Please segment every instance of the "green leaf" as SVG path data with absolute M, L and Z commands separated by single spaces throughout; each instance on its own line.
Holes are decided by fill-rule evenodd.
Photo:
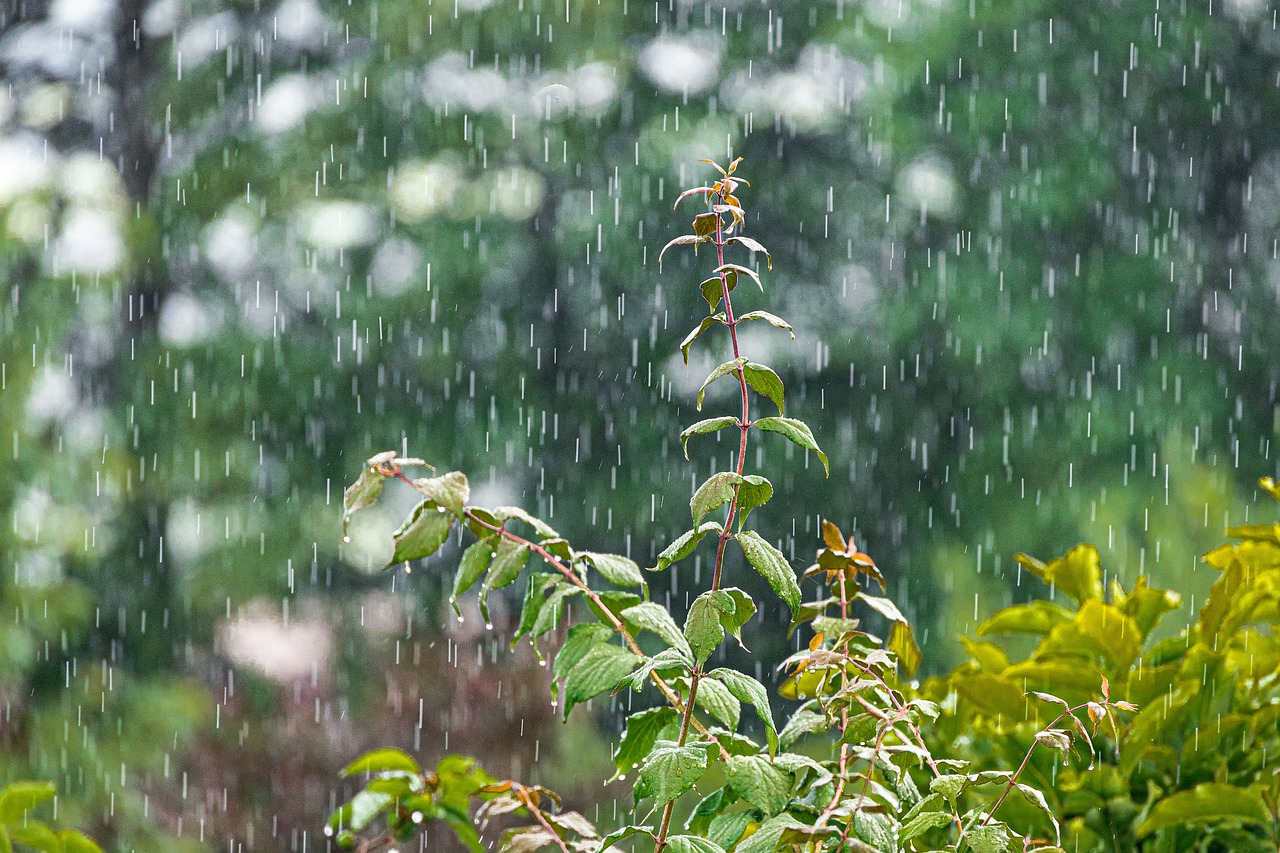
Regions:
M 328 826 L 335 830 L 345 828 L 357 833 L 380 815 L 379 814 L 393 804 L 395 798 L 389 794 L 362 790 L 354 795 L 351 800 L 344 804 L 330 816 Z
M 7 830 L 3 825 L 0 825 L 0 853 L 14 853 L 14 849 Z
M 372 774 L 395 771 L 416 774 L 422 773 L 416 759 L 403 751 L 395 748 L 382 748 L 365 753 L 340 771 L 340 775 L 344 777 L 360 774 Z
M 908 678 L 914 677 L 923 659 L 922 654 L 914 638 L 913 631 L 906 621 L 892 623 L 886 648 L 894 653 Z
M 1059 605 L 1046 601 L 1040 600 L 1025 604 L 1006 607 L 977 626 L 976 633 L 979 637 L 995 634 L 1026 634 L 1036 636 L 1046 636 L 1055 626 L 1072 621 L 1073 615 L 1071 611 Z
M 91 838 L 75 830 L 65 829 L 60 832 L 58 837 L 62 844 L 63 853 L 104 853 L 103 849 Z
M 687 835 L 669 837 L 666 850 L 670 853 L 725 853 L 724 848 L 708 840 Z
M 719 844 L 727 850 L 739 841 L 749 825 L 763 817 L 760 812 L 754 809 L 740 811 L 717 815 L 711 820 L 707 830 L 708 839 Z
M 699 325 L 696 327 L 681 341 L 680 348 L 684 361 L 685 365 L 688 365 L 688 357 L 689 351 L 694 342 L 704 333 L 714 325 L 725 322 L 725 315 L 721 313 L 704 318 Z
M 1102 599 L 1103 595 L 1102 575 L 1099 551 L 1093 545 L 1081 544 L 1072 548 L 1068 553 L 1045 564 L 1025 554 L 1016 555 L 1017 562 L 1048 584 L 1059 589 L 1080 603 L 1087 600 Z
M 779 737 L 774 724 L 767 690 L 760 682 L 744 673 L 728 668 L 719 668 L 708 673 L 707 677 L 724 684 L 733 696 L 741 702 L 751 704 L 755 709 L 757 716 L 765 724 L 771 755 L 778 747 Z
M 1091 599 L 1083 602 L 1076 614 L 1073 625 L 1080 635 L 1097 644 L 1120 671 L 1127 671 L 1142 651 L 1143 635 L 1136 622 L 1118 608 L 1098 600 Z
M 709 307 L 709 312 L 714 313 L 723 297 L 724 290 L 726 284 L 730 294 L 737 287 L 737 272 L 727 271 L 724 275 L 724 282 L 723 286 L 719 276 L 705 280 L 700 285 L 701 292 Z
M 1270 822 L 1267 808 L 1261 797 L 1254 791 L 1219 782 L 1208 782 L 1197 785 L 1194 789 L 1181 791 L 1159 800 L 1137 830 L 1138 837 L 1142 838 L 1164 828 L 1189 823 L 1213 823 L 1226 821 L 1267 826 Z
M 698 525 L 707 513 L 730 501 L 734 494 L 734 486 L 742 482 L 742 477 L 734 472 L 721 472 L 711 476 L 699 487 L 693 496 L 690 503 L 694 524 Z
M 613 690 L 635 667 L 639 660 L 632 652 L 610 643 L 602 643 L 590 649 L 572 668 L 566 677 L 564 690 L 565 700 L 564 715 L 566 719 L 574 704 L 589 700 L 602 693 Z
M 735 603 L 728 593 L 723 590 L 708 590 L 699 595 L 692 604 L 686 619 L 684 634 L 697 662 L 702 664 L 723 640 L 725 631 L 721 616 L 733 614 L 736 608 Z
M 643 602 L 626 609 L 622 613 L 623 618 L 640 629 L 649 631 L 656 635 L 669 645 L 692 657 L 692 652 L 681 630 L 665 607 L 653 602 Z
M 638 565 L 630 559 L 621 555 L 589 552 L 582 552 L 579 556 L 590 563 L 604 578 L 615 585 L 625 587 L 634 586 L 647 587 L 646 582 Z
M 668 648 L 648 658 L 628 676 L 626 681 L 636 690 L 642 689 L 654 671 L 678 670 L 682 673 L 691 672 L 694 667 L 691 656 L 681 649 Z
M 380 495 L 384 485 L 385 475 L 381 473 L 381 469 L 390 464 L 396 457 L 395 451 L 385 451 L 374 456 L 367 460 L 357 480 L 344 490 L 344 498 L 342 524 L 343 536 L 346 537 L 350 520 L 354 513 L 375 503 Z
M 734 243 L 738 243 L 751 251 L 766 254 L 768 268 L 771 269 L 771 254 L 764 246 L 754 239 L 743 236 L 737 236 L 729 238 L 726 242 L 726 245 Z
M 660 252 L 658 261 L 661 268 L 662 259 L 668 249 L 674 246 L 683 245 L 692 245 L 696 246 L 701 243 L 708 242 L 707 238 L 701 237 L 694 235 L 683 235 L 673 239 L 666 244 Z
M 748 360 L 746 357 L 741 357 L 722 364 L 715 368 L 708 376 L 699 390 L 697 397 L 697 408 L 700 412 L 703 402 L 705 392 L 708 386 L 718 379 L 732 372 L 736 371 L 746 364 Z
M 642 762 L 652 749 L 661 731 L 667 726 L 679 721 L 679 715 L 669 706 L 660 706 L 631 714 L 626 719 L 625 730 L 613 757 L 618 776 L 625 775 Z
M 733 612 L 722 615 L 722 625 L 727 633 L 741 644 L 740 628 L 755 615 L 757 609 L 754 601 L 748 593 L 735 587 L 729 587 L 722 590 L 729 595 L 734 604 Z
M 752 510 L 767 503 L 773 495 L 773 487 L 769 480 L 762 476 L 756 475 L 744 475 L 738 489 L 738 526 L 740 530 Z
M 493 556 L 495 548 L 496 534 L 479 540 L 467 548 L 461 559 L 455 578 L 450 602 L 456 614 L 460 616 L 461 612 L 457 604 L 457 598 L 470 589 L 488 567 Z
M 766 756 L 758 755 L 730 756 L 727 765 L 727 779 L 729 786 L 745 800 L 761 809 L 770 816 L 780 813 L 789 802 L 792 783 L 792 777 L 774 765 Z
M 531 631 L 532 646 L 541 660 L 541 655 L 538 643 L 538 638 L 557 627 L 560 623 L 561 614 L 564 603 L 568 598 L 582 594 L 583 590 L 567 583 L 560 583 L 547 599 L 540 611 Z
M 801 421 L 795 419 L 780 417 L 760 418 L 754 422 L 755 426 L 765 431 L 778 433 L 804 449 L 814 451 L 824 466 L 824 471 L 829 475 L 829 468 L 827 456 L 818 446 L 808 426 Z
M 480 597 L 480 608 L 486 623 L 490 623 L 487 601 L 489 593 L 493 590 L 505 588 L 517 579 L 526 562 L 529 550 L 528 544 L 504 537 L 498 542 L 496 553 L 483 582 Z
M 713 212 L 708 212 L 696 215 L 693 221 L 695 235 L 700 238 L 708 238 L 716 233 L 720 220 L 719 215 Z
M 700 681 L 696 697 L 696 704 L 706 710 L 727 727 L 731 731 L 736 729 L 740 720 L 741 709 L 740 703 L 723 683 L 703 677 Z
M 905 842 L 931 829 L 947 825 L 951 822 L 952 816 L 947 812 L 940 810 L 920 810 L 904 821 L 898 831 L 898 839 L 900 844 Z M 934 804 L 940 804 L 941 800 L 937 795 L 932 795 L 924 801 Z
M 825 714 L 819 713 L 803 708 L 795 712 L 778 736 L 778 743 L 781 748 L 788 749 L 803 735 L 826 731 L 832 726 Z
M 544 572 L 538 572 L 530 575 L 527 581 L 525 595 L 523 601 L 519 623 L 511 641 L 511 647 L 514 649 L 520 638 L 532 630 L 538 620 L 540 612 L 547 601 L 545 594 L 546 590 L 560 582 L 560 575 Z
M 10 783 L 0 790 L 0 823 L 7 824 L 21 823 L 26 813 L 42 803 L 52 799 L 57 792 L 54 784 L 47 782 L 31 782 L 20 781 Z
M 427 500 L 419 503 L 402 525 L 393 535 L 395 549 L 387 567 L 400 563 L 419 559 L 433 554 L 447 540 L 450 529 L 455 520 L 454 516 L 441 510 L 433 501 Z
M 468 480 L 464 473 L 454 471 L 432 478 L 421 478 L 413 481 L 414 486 L 424 495 L 457 516 L 461 516 L 470 498 L 470 489 Z
M 1021 846 L 1015 846 L 1015 838 L 1004 824 L 998 822 L 994 822 L 984 826 L 975 826 L 966 830 L 965 838 L 974 853 L 1012 853 L 1016 850 L 1021 850 Z
M 722 273 L 727 276 L 740 274 L 746 276 L 754 281 L 757 285 L 761 292 L 763 292 L 763 287 L 758 273 L 750 268 L 745 266 L 730 263 L 722 265 L 715 270 L 716 273 Z
M 573 667 L 593 648 L 605 642 L 614 635 L 614 631 L 607 626 L 597 623 L 583 622 L 570 628 L 564 644 L 558 653 L 552 665 L 552 677 L 556 680 L 565 678 Z
M 772 369 L 764 365 L 749 362 L 743 366 L 745 380 L 751 388 L 774 403 L 778 410 L 780 415 L 784 413 L 784 387 L 782 381 Z
M 653 571 L 663 571 L 672 564 L 692 554 L 700 540 L 710 532 L 720 533 L 724 528 L 717 522 L 712 521 L 702 524 L 693 530 L 687 531 L 673 541 L 658 555 L 657 564 Z
M 630 825 L 619 828 L 608 835 L 601 841 L 598 849 L 603 853 L 619 842 L 636 835 L 643 834 L 653 837 L 653 833 L 648 826 Z
M 699 421 L 681 432 L 680 436 L 686 460 L 690 459 L 687 452 L 688 440 L 692 435 L 711 433 L 727 427 L 737 425 L 738 421 L 736 417 L 730 416 L 725 416 Z
M 755 832 L 740 843 L 734 853 L 778 853 L 778 847 L 781 836 L 789 829 L 804 826 L 791 815 L 784 812 L 771 818 L 761 825 Z
M 63 853 L 61 842 L 55 833 L 43 822 L 28 817 L 24 825 L 8 827 L 11 840 L 17 843 L 44 853 Z
M 793 612 L 800 606 L 800 592 L 795 573 L 782 553 L 775 548 L 755 531 L 747 530 L 740 532 L 736 538 L 743 550 L 747 560 L 768 583 Z
M 511 506 L 503 506 L 495 509 L 493 513 L 496 520 L 501 523 L 513 518 L 524 522 L 532 527 L 540 539 L 558 539 L 559 535 L 556 531 L 543 521 L 533 516 L 522 508 Z
M 707 765 L 707 748 L 703 745 L 677 746 L 673 745 L 656 747 L 641 765 L 634 793 L 636 800 L 653 797 L 655 806 L 661 806 L 685 793 L 702 777 Z
M 775 315 L 769 312 L 761 310 L 755 310 L 744 314 L 736 318 L 738 323 L 759 320 L 767 321 L 771 326 L 789 331 L 792 341 L 795 337 L 792 326 L 788 323 Z

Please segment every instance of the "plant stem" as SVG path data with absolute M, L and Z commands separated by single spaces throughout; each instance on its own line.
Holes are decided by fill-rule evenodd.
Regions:
M 547 820 L 541 810 L 532 800 L 524 786 L 515 785 L 520 799 L 536 820 L 552 838 L 559 849 L 565 853 L 572 853 L 569 847 Z
M 718 539 L 711 589 L 718 590 L 721 586 L 724 554 L 727 541 L 733 537 L 731 527 L 738 509 L 740 488 L 740 483 L 733 487 L 733 495 L 729 503 L 725 523 Z M 744 370 L 740 365 L 735 372 L 740 387 L 741 415 L 739 421 L 740 439 L 735 473 L 741 478 L 744 467 L 748 431 L 750 427 L 748 390 Z M 692 720 L 698 686 L 702 677 L 702 663 L 698 663 L 690 675 L 689 695 L 682 719 L 678 745 L 683 747 Z M 740 353 L 729 287 L 726 273 L 721 269 L 719 275 L 725 307 L 726 324 L 729 329 L 734 359 L 740 358 Z M 674 805 L 674 799 L 665 805 L 655 847 L 655 853 L 662 853 L 666 846 Z M 722 219 L 717 213 L 714 243 L 717 253 L 718 268 L 723 268 L 725 242 Z M 728 191 L 726 175 L 720 182 L 721 189 L 715 196 L 714 204 L 724 204 Z

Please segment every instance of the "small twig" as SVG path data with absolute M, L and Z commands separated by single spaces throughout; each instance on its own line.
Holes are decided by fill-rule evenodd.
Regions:
M 513 782 L 513 787 L 516 791 L 519 798 L 535 819 L 552 838 L 559 849 L 565 853 L 572 853 L 569 847 L 552 825 L 547 820 L 540 808 L 533 802 L 526 787 Z

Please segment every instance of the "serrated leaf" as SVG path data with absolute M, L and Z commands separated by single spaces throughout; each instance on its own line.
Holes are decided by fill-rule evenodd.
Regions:
M 765 755 L 731 756 L 727 763 L 727 779 L 729 786 L 745 800 L 761 809 L 770 816 L 780 813 L 789 802 L 792 783 L 792 777 L 774 765 Z
M 690 608 L 684 628 L 684 634 L 697 662 L 702 664 L 723 640 L 725 631 L 722 621 L 722 616 L 733 614 L 736 608 L 733 600 L 725 590 L 708 590 L 698 596 Z
M 713 475 L 701 484 L 693 496 L 690 503 L 691 511 L 695 526 L 701 523 L 702 518 L 709 512 L 727 503 L 734 497 L 734 486 L 742 482 L 742 477 L 734 472 L 722 472 Z
M 489 536 L 474 543 L 466 549 L 461 559 L 455 578 L 450 602 L 456 614 L 461 615 L 456 599 L 468 590 L 487 569 L 494 554 L 496 537 Z
M 696 245 L 709 241 L 705 238 L 699 237 L 695 235 L 681 235 L 668 242 L 660 252 L 658 260 L 660 267 L 664 255 L 667 250 L 674 246 L 683 245 Z
M 700 680 L 695 703 L 711 714 L 731 731 L 736 730 L 740 719 L 741 710 L 740 703 L 723 683 L 705 677 Z
M 412 484 L 424 495 L 457 516 L 461 516 L 470 497 L 470 489 L 468 480 L 464 473 L 454 471 L 436 477 L 415 479 Z
M 635 586 L 646 587 L 647 585 L 639 567 L 635 562 L 625 556 L 613 554 L 588 552 L 582 552 L 580 556 L 587 561 L 609 582 L 622 587 Z
M 830 724 L 825 714 L 802 709 L 796 712 L 788 721 L 778 736 L 778 745 L 784 749 L 789 749 L 802 735 L 828 731 Z
M 396 748 L 381 748 L 363 754 L 340 771 L 340 775 L 344 777 L 360 774 L 374 774 L 393 771 L 417 774 L 422 772 L 415 758 Z
M 719 523 L 713 521 L 702 524 L 694 530 L 686 531 L 674 540 L 658 555 L 656 567 L 651 571 L 663 571 L 673 563 L 683 559 L 693 553 L 701 539 L 711 532 L 721 533 L 723 529 Z
M 756 831 L 740 843 L 734 853 L 778 853 L 778 845 L 781 837 L 787 830 L 804 826 L 789 814 L 784 812 L 773 817 L 764 822 Z
M 731 416 L 720 417 L 702 420 L 685 429 L 680 435 L 685 458 L 689 460 L 687 448 L 689 438 L 696 434 L 708 434 L 730 426 L 738 425 L 738 418 Z
M 569 671 L 565 681 L 564 693 L 565 701 L 564 715 L 566 719 L 574 704 L 589 700 L 602 693 L 613 690 L 635 667 L 640 659 L 630 651 L 609 643 L 602 643 L 590 649 Z
M 795 573 L 783 554 L 753 530 L 746 530 L 738 534 L 736 538 L 743 550 L 747 560 L 758 573 L 769 583 L 771 587 L 793 612 L 800 606 L 800 592 Z
M 718 379 L 741 368 L 749 360 L 745 357 L 741 357 L 717 366 L 708 376 L 702 385 L 697 395 L 697 410 L 701 410 L 706 390 L 708 386 Z
M 680 350 L 682 354 L 685 365 L 688 365 L 688 356 L 690 348 L 697 339 L 709 329 L 716 324 L 725 322 L 725 314 L 716 314 L 713 316 L 709 316 L 703 319 L 698 326 L 693 329 L 680 343 Z
M 519 623 L 511 641 L 511 647 L 514 649 L 520 638 L 532 630 L 538 619 L 541 611 L 547 601 L 545 594 L 546 590 L 559 582 L 563 584 L 559 575 L 545 572 L 538 572 L 530 575 L 527 581 L 525 594 L 522 605 Z
M 762 396 L 772 401 L 778 409 L 780 415 L 784 413 L 784 387 L 782 381 L 772 369 L 764 365 L 749 362 L 743 365 L 744 377 L 750 387 Z
M 447 540 L 450 529 L 455 520 L 453 515 L 443 511 L 432 501 L 428 500 L 419 503 L 402 525 L 393 535 L 395 550 L 386 567 L 422 558 L 433 554 Z
M 626 680 L 634 689 L 641 690 L 654 671 L 665 671 L 678 670 L 682 673 L 692 672 L 693 666 L 692 658 L 681 649 L 673 648 L 668 648 L 647 659 L 629 675 Z
M 1179 791 L 1158 801 L 1137 830 L 1138 837 L 1142 838 L 1167 827 L 1190 823 L 1239 822 L 1248 825 L 1268 825 L 1270 820 L 1266 804 L 1258 794 L 1251 790 L 1220 782 L 1205 782 L 1190 790 Z
M 584 590 L 567 583 L 562 583 L 557 586 L 540 609 L 536 619 L 530 631 L 533 648 L 541 660 L 541 654 L 538 644 L 538 638 L 557 627 L 560 623 L 560 616 L 565 602 L 571 597 L 582 594 Z
M 742 837 L 748 826 L 762 818 L 762 814 L 756 808 L 740 811 L 716 815 L 709 823 L 707 830 L 708 839 L 719 844 L 727 850 L 733 847 Z
M 725 853 L 724 848 L 708 840 L 687 835 L 669 837 L 666 850 L 670 853 Z
M 692 657 L 692 652 L 681 630 L 665 607 L 653 602 L 643 602 L 626 609 L 622 613 L 623 618 L 640 629 L 650 631 L 672 647 L 677 649 Z
M 760 418 L 754 422 L 755 426 L 765 431 L 778 433 L 804 449 L 814 451 L 824 466 L 824 470 L 829 476 L 829 468 L 827 456 L 818 446 L 808 426 L 801 421 L 795 419 L 780 417 Z
M 707 677 L 723 683 L 732 695 L 741 702 L 747 703 L 753 706 L 757 715 L 765 726 L 771 755 L 776 751 L 780 740 L 774 724 L 767 690 L 760 682 L 744 673 L 728 668 L 719 668 L 708 673 Z
M 975 826 L 967 829 L 964 836 L 969 845 L 975 853 L 1012 853 L 1019 848 L 1015 847 L 1015 839 L 1005 824 L 994 822 L 983 826 Z
M 661 731 L 667 726 L 679 721 L 679 715 L 671 707 L 661 706 L 630 714 L 626 719 L 625 729 L 613 758 L 619 776 L 627 774 L 647 756 L 656 742 Z
M 490 620 L 487 601 L 491 591 L 504 588 L 515 581 L 526 563 L 529 550 L 528 544 L 504 537 L 497 544 L 495 555 L 483 580 L 479 601 L 481 612 L 487 624 Z
M 705 746 L 699 745 L 676 746 L 672 745 L 655 748 L 640 767 L 638 779 L 634 789 L 636 801 L 652 797 L 656 806 L 661 806 L 685 793 L 702 777 L 707 765 L 707 751 Z
M 781 318 L 769 312 L 761 310 L 753 310 L 735 318 L 739 323 L 760 320 L 767 322 L 776 328 L 782 329 L 789 332 L 791 339 L 794 340 L 795 336 L 792 326 Z
M 56 793 L 56 787 L 50 782 L 31 782 L 20 781 L 10 783 L 0 790 L 0 823 L 7 824 L 21 823 L 27 812 L 39 805 L 52 799 Z
M 770 252 L 759 242 L 751 238 L 743 236 L 730 237 L 725 244 L 738 243 L 753 252 L 762 253 L 766 256 L 768 269 L 771 269 L 771 265 L 772 261 Z
M 607 626 L 597 623 L 583 622 L 570 628 L 564 644 L 556 656 L 552 665 L 552 676 L 556 681 L 565 678 L 574 665 L 593 648 L 605 642 L 614 635 L 614 631 Z

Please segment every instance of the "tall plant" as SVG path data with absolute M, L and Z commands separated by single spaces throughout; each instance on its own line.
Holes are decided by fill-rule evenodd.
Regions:
M 659 257 L 675 246 L 712 247 L 717 265 L 700 287 L 709 312 L 679 345 L 685 357 L 702 335 L 720 326 L 727 330 L 732 358 L 712 370 L 696 396 L 699 410 L 709 385 L 728 376 L 738 385 L 738 411 L 696 422 L 681 433 L 681 442 L 726 429 L 738 430 L 733 470 L 713 474 L 696 489 L 690 504 L 693 525 L 659 553 L 653 572 L 664 571 L 708 542 L 715 554 L 709 587 L 697 594 L 681 627 L 666 608 L 649 599 L 644 572 L 627 556 L 576 550 L 546 523 L 517 508 L 472 506 L 467 478 L 460 471 L 414 479 L 405 470 L 431 466 L 390 451 L 373 456 L 345 495 L 344 530 L 353 513 L 376 502 L 387 479 L 401 480 L 423 498 L 395 533 L 391 567 L 437 552 L 458 524 L 476 537 L 460 558 L 451 601 L 479 585 L 479 607 L 487 622 L 489 595 L 525 577 L 525 597 L 513 643 L 527 636 L 534 645 L 558 628 L 570 601 L 583 601 L 550 669 L 566 715 L 578 704 L 618 690 L 657 691 L 658 704 L 629 715 L 614 757 L 618 778 L 634 774 L 635 823 L 605 833 L 577 812 L 559 810 L 559 799 L 542 787 L 492 779 L 469 760 L 447 755 L 430 771 L 400 750 L 378 750 L 361 757 L 343 772 L 368 777 L 365 787 L 333 814 L 328 827 L 341 843 L 370 851 L 393 847 L 436 818 L 450 825 L 469 848 L 481 851 L 480 833 L 492 817 L 518 812 L 532 822 L 502 834 L 501 850 L 605 851 L 622 842 L 659 853 L 765 853 L 776 850 L 893 850 L 942 845 L 981 852 L 1022 849 L 1028 844 L 981 806 L 961 811 L 961 794 L 989 784 L 997 807 L 1013 791 L 1043 809 L 1045 798 L 1009 771 L 966 775 L 964 762 L 936 760 L 920 730 L 940 713 L 937 704 L 911 696 L 900 678 L 917 667 L 920 655 L 907 621 L 890 599 L 870 594 L 864 585 L 884 582 L 874 561 L 828 521 L 823 524 L 823 546 L 806 576 L 822 582 L 818 599 L 804 603 L 798 576 L 785 556 L 746 521 L 775 494 L 768 479 L 744 470 L 751 431 L 776 433 L 828 463 L 807 425 L 785 415 L 783 383 L 773 370 L 741 354 L 738 326 L 762 321 L 791 334 L 791 325 L 765 310 L 735 313 L 734 290 L 747 279 L 764 290 L 758 270 L 725 258 L 736 247 L 770 258 L 766 248 L 745 234 L 737 159 L 725 169 L 712 162 L 718 179 L 678 196 L 704 203 L 688 234 L 670 241 Z M 758 680 L 734 668 L 708 666 L 713 653 L 758 611 L 755 600 L 726 576 L 726 554 L 732 543 L 793 612 L 792 630 L 805 623 L 812 636 L 805 648 L 785 662 L 784 694 L 802 703 L 779 732 L 766 689 Z M 697 789 L 701 797 L 682 826 L 674 827 L 677 803 Z M 1053 723 L 1061 740 L 1084 728 L 1071 710 Z M 859 612 L 888 624 L 887 641 L 860 629 Z M 754 710 L 762 738 L 743 731 L 743 704 Z M 546 567 L 523 574 L 530 553 Z M 1094 703 L 1105 718 L 1114 708 L 1105 697 Z

